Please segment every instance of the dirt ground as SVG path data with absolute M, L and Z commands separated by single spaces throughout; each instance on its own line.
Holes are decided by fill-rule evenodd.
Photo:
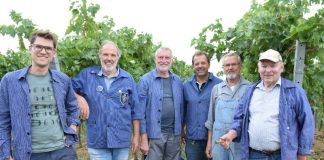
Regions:
M 324 160 L 324 130 L 323 127 L 321 131 L 320 130 L 319 132 L 317 128 L 316 131 L 313 147 L 313 151 L 314 151 L 310 158 L 308 159 L 320 160 Z
M 312 160 L 324 160 L 324 130 L 323 127 L 321 131 L 318 131 L 318 129 L 316 129 L 316 132 L 313 147 L 313 151 L 314 151 L 312 155 L 307 159 Z M 81 143 L 82 141 L 82 146 L 81 148 L 79 144 L 77 147 L 78 156 L 79 160 L 89 160 L 89 158 L 86 149 L 85 139 L 83 137 Z M 133 158 L 130 158 L 130 160 L 133 160 Z M 133 157 L 132 155 L 129 157 Z

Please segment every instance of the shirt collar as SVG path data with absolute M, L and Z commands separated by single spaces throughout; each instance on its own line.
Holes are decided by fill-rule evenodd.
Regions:
M 153 74 L 154 78 L 160 78 L 162 77 L 158 74 L 156 69 L 153 69 Z M 169 77 L 173 78 L 173 76 L 172 72 L 168 71 L 169 73 Z
M 118 76 L 120 72 L 119 67 L 117 67 L 117 70 L 114 76 L 110 77 L 113 78 L 114 78 Z M 103 71 L 102 66 L 101 68 L 97 74 L 99 76 L 104 76 L 103 73 Z
M 245 80 L 243 76 L 241 75 L 240 74 L 240 78 L 237 84 L 235 85 L 240 84 L 244 84 L 242 85 L 246 84 L 249 84 L 249 82 Z M 229 87 L 227 80 L 223 81 L 226 82 L 222 84 L 222 87 L 225 87 L 227 84 Z
M 260 82 L 256 87 L 260 89 L 265 90 L 265 87 L 262 79 Z M 272 86 L 271 91 L 274 87 L 278 86 L 281 86 L 281 78 L 280 76 L 278 80 L 275 84 L 275 85 Z
M 188 81 L 196 83 L 197 82 L 196 77 L 196 75 L 194 75 L 189 79 L 188 80 Z M 209 72 L 208 71 L 209 75 L 208 80 L 205 82 L 210 81 L 212 81 L 214 76 L 213 77 L 213 73 Z

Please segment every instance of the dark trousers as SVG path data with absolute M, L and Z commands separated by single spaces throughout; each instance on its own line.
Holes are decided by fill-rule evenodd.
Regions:
M 64 148 L 48 152 L 38 153 L 32 153 L 31 158 L 31 160 L 77 160 L 77 155 L 75 149 L 72 147 L 64 147 Z
M 187 159 L 188 160 L 207 160 L 207 158 L 205 152 L 206 147 L 207 143 L 207 141 L 205 140 L 192 140 L 186 139 L 186 144 L 185 151 Z

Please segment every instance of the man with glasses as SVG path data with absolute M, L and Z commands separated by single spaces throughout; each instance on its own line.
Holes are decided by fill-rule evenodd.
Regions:
M 70 79 L 69 77 L 62 73 L 48 68 L 53 58 L 57 55 L 56 50 L 57 42 L 53 34 L 47 31 L 39 30 L 31 34 L 29 50 L 31 56 L 32 62 L 30 66 L 22 69 L 7 73 L 3 78 L 0 85 L 0 159 L 8 159 L 12 153 L 15 160 L 37 160 L 41 159 L 54 160 L 72 160 L 77 159 L 75 150 L 71 145 L 77 143 L 76 127 L 79 123 L 78 116 L 79 110 Z M 10 150 L 13 145 L 13 151 Z
M 197 51 L 192 57 L 192 67 L 194 71 L 194 75 L 184 82 L 184 119 L 185 129 L 182 136 L 182 142 L 186 144 L 185 150 L 186 154 L 187 160 L 207 160 L 205 153 L 207 142 L 207 130 L 204 124 L 207 119 L 210 100 L 211 91 L 212 91 L 213 86 L 223 81 L 216 77 L 210 72 L 208 72 L 210 65 L 210 59 L 207 53 L 201 51 Z
M 240 143 L 234 143 L 231 145 L 229 150 L 225 150 L 223 147 L 216 143 L 220 137 L 228 131 L 233 120 L 234 112 L 236 110 L 239 101 L 243 95 L 247 87 L 250 83 L 243 78 L 240 73 L 242 67 L 241 58 L 235 53 L 228 53 L 222 57 L 222 62 L 224 73 L 227 79 L 221 83 L 216 85 L 213 89 L 211 93 L 211 97 L 208 116 L 208 120 L 206 121 L 205 125 L 208 129 L 208 138 L 206 150 L 205 152 L 208 158 L 223 160 L 235 160 L 240 159 Z
M 276 160 L 306 160 L 312 149 L 312 144 L 315 130 L 313 114 L 305 92 L 300 85 L 283 78 L 280 76 L 284 69 L 284 65 L 280 53 L 274 50 L 270 49 L 260 54 L 258 65 L 258 70 L 261 80 L 248 87 L 246 92 L 240 102 L 234 117 L 234 120 L 231 126 L 231 130 L 224 135 L 219 140 L 226 150 L 233 140 L 241 142 L 241 159 Z

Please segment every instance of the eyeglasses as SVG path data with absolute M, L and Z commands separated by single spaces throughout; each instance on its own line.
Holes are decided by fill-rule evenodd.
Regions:
M 44 48 L 47 53 L 52 53 L 55 49 L 53 47 L 45 46 L 37 44 L 32 44 L 31 46 L 33 47 L 36 52 L 41 52 Z
M 227 68 L 231 66 L 234 67 L 240 64 L 238 63 L 232 63 L 228 64 L 225 64 L 222 66 Z

